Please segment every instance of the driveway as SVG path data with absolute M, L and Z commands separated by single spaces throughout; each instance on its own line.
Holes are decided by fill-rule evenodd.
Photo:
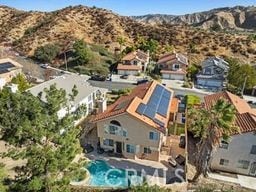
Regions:
M 236 177 L 230 177 L 222 175 L 215 173 L 210 173 L 209 176 L 210 178 L 218 180 L 223 181 L 239 184 L 241 186 L 245 188 L 252 189 L 256 190 L 256 177 L 252 177 L 241 175 L 236 175 Z

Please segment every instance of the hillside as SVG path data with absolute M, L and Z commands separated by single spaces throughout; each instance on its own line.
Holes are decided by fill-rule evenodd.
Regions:
M 7 7 L 0 6 L 0 23 L 1 27 L 0 34 L 0 43 L 5 43 L 12 44 L 16 50 L 31 56 L 35 49 L 40 46 L 50 42 L 57 43 L 63 46 L 76 39 L 83 39 L 89 43 L 103 45 L 113 52 L 115 48 L 120 47 L 116 40 L 121 36 L 126 39 L 126 45 L 131 45 L 137 41 L 138 37 L 152 38 L 159 41 L 160 45 L 172 45 L 175 47 L 176 51 L 188 52 L 192 62 L 196 62 L 207 56 L 215 55 L 236 57 L 243 61 L 255 62 L 256 58 L 256 42 L 246 35 L 236 35 L 225 33 L 217 33 L 217 32 L 194 28 L 187 25 L 175 25 L 165 24 L 153 26 L 149 24 L 140 23 L 128 17 L 123 17 L 105 9 L 91 8 L 83 6 L 68 7 L 63 9 L 52 12 L 29 12 L 21 11 Z M 159 54 L 164 52 L 163 46 L 159 47 Z
M 208 11 L 201 12 L 190 14 L 175 16 L 176 15 L 171 15 L 151 14 L 142 16 L 138 16 L 132 17 L 136 20 L 140 22 L 152 24 L 163 24 L 161 23 L 177 24 L 184 23 L 193 26 L 200 27 L 204 29 L 209 29 L 217 27 L 221 29 L 250 30 L 256 30 L 256 7 L 252 6 L 247 7 L 239 6 L 230 8 L 228 7 L 215 9 Z

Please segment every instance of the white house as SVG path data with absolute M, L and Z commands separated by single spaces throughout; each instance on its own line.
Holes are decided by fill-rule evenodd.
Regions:
M 45 95 L 44 90 L 45 88 L 49 89 L 51 85 L 55 84 L 58 89 L 63 89 L 66 91 L 66 95 L 72 94 L 72 90 L 75 84 L 76 86 L 78 91 L 78 95 L 77 95 L 72 103 L 68 103 L 73 107 L 69 111 L 74 112 L 77 108 L 83 104 L 86 105 L 86 114 L 89 114 L 95 107 L 97 101 L 100 100 L 104 100 L 106 95 L 107 89 L 100 88 L 91 86 L 87 81 L 89 77 L 80 75 L 72 74 L 66 74 L 56 78 L 35 86 L 29 89 L 28 89 L 34 96 L 38 96 L 39 93 L 42 93 L 42 100 L 45 101 Z M 67 112 L 68 111 L 64 108 L 58 112 L 59 118 L 60 118 L 64 117 Z
M 233 133 L 229 142 L 222 140 L 220 147 L 215 152 L 211 160 L 211 169 L 221 171 L 234 173 L 253 176 L 256 176 L 256 111 L 249 106 L 246 101 L 237 96 L 225 91 L 210 95 L 204 97 L 205 103 L 206 108 L 210 108 L 218 99 L 224 99 L 230 103 L 233 104 L 237 112 L 235 124 L 240 128 L 240 133 Z
M 214 89 L 223 90 L 221 89 L 225 86 L 226 80 L 226 79 L 229 69 L 229 63 L 228 63 L 224 60 L 222 58 L 216 57 L 210 57 L 208 58 L 202 62 L 202 71 L 198 74 L 197 75 L 197 85 L 199 88 L 201 87 L 209 89 Z

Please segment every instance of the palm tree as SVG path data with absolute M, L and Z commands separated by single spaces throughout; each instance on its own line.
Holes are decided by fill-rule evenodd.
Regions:
M 206 177 L 209 170 L 209 163 L 212 156 L 213 151 L 218 148 L 222 139 L 228 141 L 232 133 L 239 132 L 239 128 L 234 124 L 236 113 L 235 107 L 231 104 L 220 98 L 209 110 L 203 109 L 190 109 L 188 114 L 189 120 L 188 122 L 191 127 L 193 133 L 195 137 L 199 137 L 200 141 L 197 145 L 198 148 L 195 165 L 196 167 L 196 173 L 191 181 L 197 181 L 200 175 L 202 174 Z

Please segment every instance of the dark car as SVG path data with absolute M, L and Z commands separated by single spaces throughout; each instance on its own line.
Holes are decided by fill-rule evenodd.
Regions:
M 176 162 L 180 165 L 185 165 L 185 160 L 186 160 L 184 156 L 180 155 L 178 155 L 175 159 Z
M 86 144 L 83 148 L 84 153 L 88 154 L 89 153 L 93 151 L 94 151 L 94 147 L 90 144 Z
M 92 75 L 90 79 L 90 80 L 99 81 L 105 81 L 106 79 L 106 77 L 101 75 Z
M 180 137 L 179 147 L 181 148 L 185 148 L 186 143 L 186 139 L 184 134 L 181 134 Z
M 139 80 L 137 81 L 137 85 L 144 84 L 142 83 L 146 83 L 150 80 L 146 79 L 142 79 L 144 80 Z
M 128 79 L 129 75 L 123 75 L 119 77 L 122 79 Z

